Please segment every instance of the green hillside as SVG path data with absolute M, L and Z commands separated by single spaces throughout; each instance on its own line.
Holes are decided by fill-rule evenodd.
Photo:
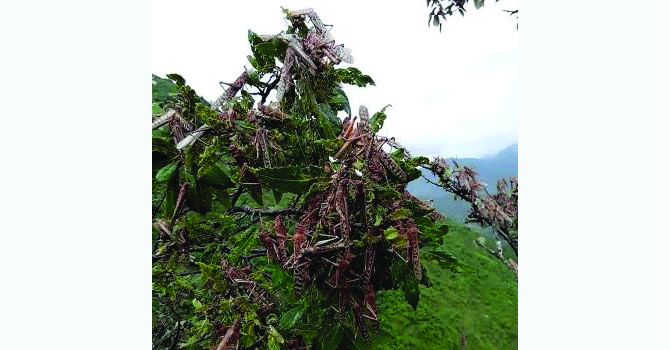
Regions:
M 433 285 L 432 289 L 421 286 L 420 302 L 416 311 L 403 302 L 402 291 L 382 291 L 378 298 L 382 332 L 375 344 L 374 349 L 461 349 L 461 335 L 464 337 L 467 349 L 516 349 L 518 342 L 517 318 L 518 298 L 518 286 L 513 273 L 497 260 L 492 258 L 474 243 L 478 236 L 473 230 L 449 220 L 450 232 L 444 239 L 444 245 L 434 250 L 444 257 L 441 262 L 424 260 L 428 275 Z M 433 254 L 430 250 L 424 248 L 423 257 Z

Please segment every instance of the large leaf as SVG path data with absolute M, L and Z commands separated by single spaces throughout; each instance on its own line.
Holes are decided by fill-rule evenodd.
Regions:
M 430 250 L 422 253 L 422 259 L 435 262 L 442 268 L 458 274 L 466 273 L 470 271 L 470 268 L 462 263 L 455 257 L 445 252 L 439 251 Z
M 279 325 L 280 329 L 287 330 L 294 326 L 296 322 L 300 319 L 304 312 L 303 307 L 296 307 L 283 314 L 279 321 Z
M 251 345 L 255 342 L 256 338 L 255 330 L 253 322 L 249 322 L 247 325 L 242 328 L 239 342 L 240 348 L 244 348 L 243 349 L 251 347 Z
M 280 350 L 280 345 L 278 344 L 283 344 L 284 340 L 280 333 L 271 325 L 268 325 L 268 348 L 271 350 Z
M 168 141 L 163 138 L 156 137 L 152 137 L 152 151 L 163 154 L 169 157 L 172 157 L 176 155 L 176 148 L 174 143 Z
M 333 154 L 340 150 L 342 147 L 345 141 L 341 138 L 337 138 L 333 139 L 325 139 L 315 140 L 314 143 L 322 145 L 326 150 L 329 153 Z
M 200 213 L 205 214 L 211 207 L 212 202 L 214 194 L 214 189 L 206 184 L 199 181 L 194 182 L 189 184 L 187 192 L 188 195 L 187 200 L 190 209 Z
M 309 190 L 312 184 L 319 180 L 324 178 L 324 171 L 320 167 L 312 166 L 305 167 L 291 166 L 268 168 L 250 168 L 252 172 L 258 177 L 262 184 L 268 188 L 277 190 L 281 192 L 288 192 L 296 194 L 300 194 Z
M 168 180 L 166 188 L 165 209 L 164 213 L 168 218 L 171 217 L 174 212 L 178 196 L 180 189 L 180 173 L 183 172 L 183 167 L 179 167 L 176 171 L 172 172 Z
M 399 259 L 396 259 L 391 266 L 391 271 L 394 287 L 395 289 L 399 289 L 403 291 L 405 299 L 412 307 L 415 311 L 419 301 L 419 284 L 415 277 L 413 272 L 407 263 Z
M 305 206 L 319 193 L 323 191 L 327 188 L 330 183 L 329 179 L 326 178 L 313 183 L 310 187 L 307 193 L 302 197 L 301 202 L 301 206 Z
M 332 327 L 328 330 L 321 339 L 320 349 L 337 349 L 343 339 L 344 335 L 343 329 L 339 325 L 335 325 L 337 326 Z
M 213 165 L 203 167 L 199 169 L 198 174 L 199 180 L 215 188 L 220 189 L 233 188 L 237 186 L 231 179 L 229 175 L 221 164 L 218 163 Z
M 389 104 L 382 108 L 381 111 L 375 113 L 370 120 L 370 124 L 373 132 L 378 132 L 383 126 L 383 124 L 386 118 L 386 116 L 385 112 L 386 108 L 390 107 L 391 105 Z
M 278 191 L 274 189 L 272 191 L 273 196 L 275 200 L 276 205 L 280 205 L 279 204 L 283 196 L 283 193 Z
M 333 96 L 330 98 L 329 103 L 333 108 L 334 110 L 339 111 L 345 111 L 351 117 L 351 110 L 348 98 L 340 86 L 336 86 L 333 90 Z
M 373 79 L 369 76 L 364 74 L 358 69 L 354 67 L 347 68 L 341 68 L 335 69 L 335 74 L 338 80 L 339 81 L 346 84 L 359 86 L 360 87 L 364 87 L 369 84 L 371 85 L 375 85 Z
M 430 220 L 426 218 L 420 218 L 415 220 L 421 232 L 421 243 L 427 246 L 437 247 L 442 245 L 444 236 L 446 236 L 449 232 L 449 226 L 446 224 L 442 224 L 428 225 L 424 222 Z M 425 225 L 420 224 L 420 221 L 424 221 L 421 223 Z
M 243 234 L 242 238 L 237 242 L 227 257 L 229 262 L 234 265 L 238 264 L 242 255 L 249 253 L 249 250 L 258 244 L 258 240 L 256 235 L 257 227 L 251 227 L 247 232 Z
M 173 174 L 177 169 L 179 164 L 178 162 L 174 162 L 174 163 L 168 165 L 160 169 L 156 175 L 156 181 L 159 182 L 164 182 L 168 181 Z
M 275 58 L 278 54 L 276 45 L 276 41 L 263 42 L 262 38 L 250 30 L 248 32 L 248 37 L 253 55 L 253 57 L 249 59 L 253 66 L 261 72 L 271 72 L 275 65 Z
M 230 194 L 224 189 L 223 190 L 219 190 L 215 191 L 216 200 L 223 205 L 224 208 L 227 209 L 231 208 L 232 205 L 231 200 Z

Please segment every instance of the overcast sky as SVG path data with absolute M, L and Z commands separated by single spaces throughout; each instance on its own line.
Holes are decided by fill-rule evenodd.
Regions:
M 379 1 L 177 1 L 152 1 L 152 72 L 163 77 L 169 73 L 179 73 L 201 95 L 210 101 L 216 99 L 223 91 L 218 81 L 232 82 L 246 67 L 251 67 L 246 58 L 250 51 L 247 35 L 248 28 L 259 34 L 276 34 L 287 27 L 280 6 L 293 10 L 313 7 L 324 23 L 334 25 L 331 32 L 336 42 L 352 49 L 353 65 L 374 79 L 377 86 L 362 88 L 344 85 L 355 115 L 360 104 L 366 105 L 372 114 L 387 104 L 393 105 L 386 110 L 388 117 L 380 134 L 395 137 L 415 155 L 458 157 L 479 157 L 494 153 L 518 141 L 518 35 L 515 19 L 501 10 L 518 8 L 517 0 L 503 0 L 498 3 L 488 1 L 485 8 L 477 10 L 471 4 L 464 18 L 457 14 L 448 18 L 441 34 L 437 29 L 428 27 L 428 9 L 423 0 Z

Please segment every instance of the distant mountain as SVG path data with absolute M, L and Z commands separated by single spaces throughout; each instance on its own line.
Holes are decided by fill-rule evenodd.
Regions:
M 511 176 L 518 176 L 518 144 L 514 144 L 493 155 L 480 158 L 461 158 L 455 159 L 459 164 L 473 168 L 478 173 L 480 180 L 487 184 L 487 188 L 490 193 L 495 193 L 497 181 L 502 178 L 508 178 Z M 463 222 L 467 216 L 470 206 L 467 202 L 460 200 L 454 200 L 454 196 L 429 183 L 424 178 L 420 178 L 408 184 L 408 191 L 424 201 L 432 201 L 432 206 L 436 208 L 442 214 L 459 222 Z M 436 177 L 428 171 L 423 170 L 424 176 L 432 181 L 437 182 Z
M 173 97 L 178 93 L 175 84 L 171 80 L 159 77 L 159 76 L 152 74 L 152 102 L 157 103 L 162 106 L 167 103 L 173 101 L 177 100 Z

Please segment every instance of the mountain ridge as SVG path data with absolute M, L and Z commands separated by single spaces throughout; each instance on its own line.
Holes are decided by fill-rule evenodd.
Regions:
M 487 190 L 491 193 L 495 193 L 497 181 L 503 178 L 508 178 L 512 176 L 518 176 L 518 143 L 515 143 L 490 156 L 486 156 L 481 158 L 447 158 L 447 160 L 455 160 L 461 165 L 470 167 L 477 172 L 479 179 L 486 184 Z M 471 206 L 466 202 L 461 200 L 455 200 L 452 195 L 430 183 L 423 178 L 420 178 L 408 184 L 408 191 L 420 199 L 428 202 L 442 214 L 463 224 Z M 423 176 L 433 182 L 437 182 L 437 178 L 428 170 L 422 169 Z

